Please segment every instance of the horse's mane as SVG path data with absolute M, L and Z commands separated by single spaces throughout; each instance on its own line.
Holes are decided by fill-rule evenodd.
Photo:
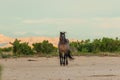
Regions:
M 66 43 L 69 44 L 69 40 L 65 38 L 65 45 Z M 60 38 L 59 43 L 62 43 L 61 39 Z

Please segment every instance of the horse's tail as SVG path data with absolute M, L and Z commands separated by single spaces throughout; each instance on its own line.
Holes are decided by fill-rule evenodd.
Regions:
M 71 56 L 71 51 L 69 50 L 68 52 L 68 56 L 70 60 L 71 60 L 75 59 Z

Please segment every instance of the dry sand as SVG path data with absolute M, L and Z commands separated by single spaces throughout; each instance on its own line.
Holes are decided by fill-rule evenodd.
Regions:
M 2 64 L 4 68 L 3 71 L 2 80 L 120 80 L 120 57 L 75 57 L 75 60 L 73 61 L 69 61 L 69 65 L 67 66 L 62 66 L 62 68 L 59 64 L 59 59 L 57 57 L 49 58 L 41 57 L 39 58 L 26 58 L 10 59 L 4 60 L 6 59 L 0 59 L 0 64 Z

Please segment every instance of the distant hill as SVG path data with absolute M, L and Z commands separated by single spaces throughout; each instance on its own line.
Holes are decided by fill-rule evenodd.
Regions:
M 3 35 L 4 34 L 0 34 L 0 43 L 5 43 L 11 41 L 15 40 L 14 39 Z
M 59 39 L 59 37 L 52 38 L 50 37 L 37 37 L 33 36 L 35 37 L 21 37 L 16 39 L 22 40 L 20 41 L 23 42 L 28 42 L 31 47 L 32 45 L 32 44 L 37 42 L 41 42 L 45 40 L 47 40 L 55 46 L 57 47 Z M 9 47 L 13 45 L 9 44 L 9 42 L 14 42 L 14 41 L 16 38 L 11 38 L 6 36 L 2 34 L 0 34 L 0 47 Z M 71 41 L 75 41 L 77 40 L 71 39 L 69 40 Z
M 13 42 L 14 40 L 14 39 L 6 36 L 2 34 L 0 34 L 0 47 L 7 47 L 12 46 L 8 43 L 10 42 Z

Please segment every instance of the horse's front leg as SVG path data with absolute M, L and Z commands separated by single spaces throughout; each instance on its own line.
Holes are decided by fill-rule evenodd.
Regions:
M 62 54 L 63 53 L 59 52 L 60 63 L 61 67 L 63 63 L 63 59 Z
M 68 56 L 69 55 L 65 54 L 65 64 L 68 65 Z
M 63 64 L 65 67 L 66 63 L 66 61 L 65 63 L 66 59 L 65 52 L 63 55 Z

